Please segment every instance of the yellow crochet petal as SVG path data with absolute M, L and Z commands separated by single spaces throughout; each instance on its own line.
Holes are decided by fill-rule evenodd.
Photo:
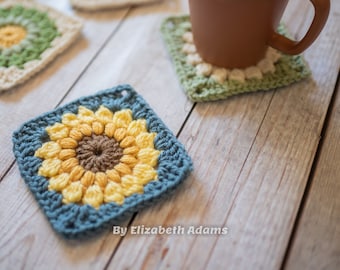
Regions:
M 154 148 L 154 140 L 156 136 L 156 134 L 154 133 L 150 133 L 144 132 L 142 133 L 141 133 L 137 136 L 135 142 L 136 140 L 136 145 L 140 148 Z
M 79 164 L 79 160 L 78 159 L 73 157 L 73 158 L 68 159 L 62 162 L 61 165 L 61 170 L 64 172 L 70 173 L 74 167 L 75 167 Z
M 114 136 L 116 129 L 116 127 L 114 123 L 110 122 L 111 123 L 107 123 L 105 126 L 105 130 L 104 131 L 105 135 L 109 137 L 110 138 L 112 138 Z
M 130 146 L 132 147 L 128 147 L 123 150 L 123 154 L 126 155 L 134 155 L 134 156 L 138 153 L 140 149 L 136 146 Z
M 96 185 L 93 185 L 88 188 L 85 193 L 82 201 L 84 204 L 88 204 L 94 207 L 95 208 L 99 208 L 99 206 L 103 203 L 104 197 L 103 193 L 100 187 Z
M 72 170 L 70 174 L 70 181 L 77 181 L 81 179 L 85 171 L 83 167 L 79 165 L 77 166 L 75 166 Z
M 79 127 L 79 131 L 85 136 L 91 136 L 92 134 L 92 127 L 88 124 L 81 124 Z
M 99 106 L 101 107 L 95 112 L 95 116 L 96 116 L 98 120 L 104 124 L 106 124 L 112 121 L 113 117 L 113 113 L 107 108 L 103 106 Z
M 124 128 L 119 128 L 115 130 L 114 135 L 114 139 L 119 142 L 125 138 L 126 134 L 126 129 Z
M 112 170 L 107 170 L 106 173 L 107 177 L 108 175 L 109 180 L 113 181 L 117 183 L 120 183 L 121 182 L 121 178 L 119 174 L 115 169 L 110 169 Z
M 142 185 L 134 185 L 129 188 L 124 188 L 123 191 L 125 197 L 128 197 L 134 194 L 143 194 L 144 190 Z
M 139 180 L 136 176 L 132 175 L 126 175 L 121 178 L 122 183 L 121 181 L 121 186 L 124 188 L 129 188 L 134 185 L 140 185 Z
M 128 136 L 124 138 L 120 143 L 120 147 L 125 148 L 129 147 L 134 145 L 135 141 L 135 137 L 131 136 Z
M 122 177 L 122 183 L 121 185 L 123 189 L 123 193 L 125 197 L 131 196 L 133 194 L 137 193 L 141 194 L 144 192 L 144 188 L 142 184 L 139 182 L 138 178 L 132 175 L 126 175 Z
M 94 112 L 91 110 L 90 110 L 83 106 L 79 106 L 78 111 L 78 119 L 83 123 L 91 124 L 92 122 L 96 120 L 96 118 Z
M 60 146 L 64 149 L 74 149 L 78 146 L 78 142 L 74 139 L 70 138 L 65 138 L 58 141 L 58 142 Z
M 35 152 L 35 156 L 41 158 L 46 159 L 53 158 L 58 156 L 61 150 L 61 148 L 58 143 L 54 142 L 55 141 L 51 141 L 46 143 L 45 143 Z
M 77 115 L 71 113 L 67 113 L 62 116 L 62 123 L 67 126 L 70 127 L 77 127 L 80 123 L 79 119 L 78 119 Z
M 58 159 L 47 159 L 43 161 L 41 166 L 39 169 L 38 174 L 45 177 L 52 177 L 57 175 L 61 166 L 61 161 Z
M 106 187 L 108 180 L 108 178 L 106 174 L 102 172 L 97 172 L 95 175 L 95 183 L 100 187 L 104 189 Z
M 70 183 L 69 180 L 69 174 L 65 173 L 63 173 L 61 174 L 56 176 L 49 179 L 49 187 L 48 185 L 49 190 L 60 191 L 61 191 Z
M 69 186 L 68 186 L 62 190 L 63 199 L 63 203 L 69 204 L 67 203 L 73 203 L 81 201 L 83 193 L 82 190 L 82 186 L 80 182 L 79 181 L 71 183 Z
M 140 162 L 141 163 L 149 165 L 153 167 L 155 167 L 157 164 L 158 159 L 160 152 L 160 151 L 150 148 L 143 148 L 145 149 L 141 149 L 137 155 L 137 157 Z
M 52 126 L 50 126 L 46 128 L 46 130 L 51 140 L 56 141 L 60 139 L 67 138 L 69 134 L 69 128 L 63 124 L 59 123 L 56 123 Z
M 80 179 L 82 185 L 87 188 L 88 187 L 92 185 L 94 183 L 95 179 L 95 175 L 94 173 L 90 171 L 86 171 L 82 177 L 81 180 Z
M 120 162 L 120 163 L 115 166 L 114 169 L 118 172 L 119 172 L 120 175 L 127 175 L 132 173 L 132 172 L 129 166 L 125 164 Z
M 92 124 L 92 128 L 93 132 L 97 135 L 99 135 L 103 134 L 104 130 L 104 126 L 101 122 L 97 121 L 94 121 Z
M 128 127 L 127 130 L 128 135 L 134 136 L 135 137 L 139 134 L 143 132 L 147 132 L 146 125 L 146 120 L 142 119 L 137 119 L 139 120 L 133 121 L 131 122 Z
M 105 189 L 104 194 L 104 201 L 107 202 L 114 202 L 120 205 L 123 204 L 124 200 L 123 189 L 119 184 L 113 182 L 109 182 Z
M 149 165 L 145 164 L 137 164 L 133 169 L 133 175 L 137 177 L 140 183 L 144 185 L 151 181 L 152 180 L 156 180 L 157 178 L 157 172 L 154 168 Z
M 81 141 L 83 137 L 83 133 L 77 128 L 73 128 L 73 130 L 72 128 L 69 134 L 69 137 L 79 142 L 80 141 Z
M 138 160 L 132 155 L 123 155 L 120 160 L 120 162 L 124 163 L 130 167 L 134 167 L 138 162 Z
M 131 122 L 132 120 L 132 111 L 128 109 L 126 109 L 119 111 L 115 112 L 113 118 L 112 122 L 116 125 L 117 128 L 124 127 L 122 128 L 127 128 Z
M 62 149 L 59 154 L 58 157 L 61 160 L 67 160 L 76 156 L 76 151 L 73 149 Z

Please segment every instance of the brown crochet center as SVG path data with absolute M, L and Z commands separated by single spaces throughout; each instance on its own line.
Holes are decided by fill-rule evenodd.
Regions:
M 100 172 L 105 172 L 106 170 L 113 169 L 115 165 L 119 163 L 120 159 L 123 155 L 123 149 L 119 145 L 119 144 L 114 138 L 110 138 L 104 135 L 98 135 L 92 134 L 92 136 L 85 136 L 82 140 L 78 142 L 78 146 L 76 149 L 77 157 L 79 161 L 81 166 L 85 169 L 91 171 L 95 173 Z

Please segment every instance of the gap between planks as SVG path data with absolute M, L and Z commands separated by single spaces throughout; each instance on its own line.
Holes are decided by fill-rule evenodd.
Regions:
M 14 157 L 12 151 L 12 145 L 11 140 L 13 131 L 17 129 L 19 125 L 31 118 L 39 114 L 52 109 L 58 104 L 52 104 L 56 101 L 65 98 L 65 95 L 70 92 L 74 83 L 74 78 L 79 79 L 84 72 L 82 68 L 86 69 L 102 48 L 110 39 L 115 32 L 115 28 L 119 25 L 126 16 L 128 9 L 123 9 L 115 13 L 113 12 L 106 14 L 111 16 L 113 22 L 111 24 L 99 21 L 95 21 L 85 22 L 83 31 L 74 44 L 73 44 L 53 61 L 45 68 L 25 83 L 1 94 L 0 99 L 1 110 L 7 114 L 0 114 L 0 120 L 7 128 L 3 128 L 0 139 L 0 143 L 2 154 L 0 157 L 0 183 L 13 165 Z M 44 98 L 44 102 L 39 104 L 39 106 L 33 106 L 35 100 Z M 94 29 L 100 25 L 104 31 L 99 34 Z M 94 43 L 89 45 L 88 37 L 93 38 L 97 38 Z M 58 3 L 67 8 L 66 0 L 63 0 L 64 4 Z M 63 78 L 62 84 L 57 76 L 58 75 Z M 48 89 L 53 89 L 47 96 L 46 93 Z M 69 9 L 64 13 L 73 13 Z M 62 58 L 66 63 L 62 65 Z M 4 117 L 11 115 L 11 117 Z M 97 19 L 101 16 L 100 14 Z
M 334 138 L 338 132 L 333 129 L 340 125 L 335 122 L 340 122 L 335 119 L 337 109 L 339 112 L 340 104 L 340 75 L 339 73 L 330 105 L 325 120 L 325 124 L 321 133 L 321 138 L 306 187 L 305 192 L 303 195 L 291 235 L 282 264 L 281 269 L 316 269 L 335 269 L 340 266 L 340 261 L 336 262 L 336 257 L 340 255 L 339 235 L 338 235 L 333 231 L 335 238 L 330 239 L 339 247 L 332 250 L 329 245 L 326 250 L 322 250 L 323 254 L 326 254 L 327 258 L 318 257 L 319 253 L 313 255 L 301 251 L 310 248 L 303 243 L 309 243 L 309 240 L 314 237 L 308 238 L 306 234 L 303 222 L 310 221 L 311 217 L 310 215 L 319 215 L 318 219 L 324 218 L 324 213 L 317 212 L 318 208 L 311 212 L 310 208 L 313 204 L 318 204 L 321 202 L 316 202 L 316 194 L 311 192 L 325 192 L 321 188 L 319 183 L 324 180 L 330 185 L 330 188 L 335 190 L 335 194 L 340 191 L 328 176 L 321 180 L 318 171 L 326 160 L 327 156 L 327 147 L 329 147 L 328 134 L 332 132 Z M 329 199 L 328 203 L 333 201 L 335 203 L 337 197 L 331 196 Z M 333 224 L 339 224 L 340 220 L 334 217 Z M 337 159 L 335 157 L 333 166 L 337 166 Z M 340 175 L 332 175 L 330 176 L 339 179 Z M 298 257 L 294 252 L 301 253 Z M 319 230 L 323 231 L 324 227 L 321 227 Z M 317 226 L 316 224 L 312 223 L 311 226 Z M 339 213 L 340 209 L 334 209 Z M 333 253 L 335 257 L 331 257 Z M 311 266 L 310 262 L 314 262 Z M 340 150 L 338 146 L 337 150 Z M 298 240 L 298 244 L 295 242 Z
M 240 231 L 251 236 L 240 234 L 240 240 L 232 236 L 229 242 L 218 239 L 212 244 L 209 240 L 196 239 L 190 243 L 174 236 L 156 236 L 138 237 L 139 242 L 128 234 L 124 239 L 108 268 L 118 267 L 127 268 L 134 266 L 141 269 L 171 267 L 179 269 L 185 267 L 196 267 L 200 269 L 210 266 L 214 268 L 222 267 L 226 263 L 236 269 L 248 269 L 250 265 L 255 269 L 267 267 L 274 269 L 280 267 L 291 232 L 296 214 L 308 178 L 331 97 L 336 77 L 338 56 L 337 49 L 330 36 L 337 31 L 337 22 L 332 18 L 327 31 L 319 41 L 319 48 L 314 46 L 307 54 L 308 60 L 312 66 L 317 83 L 309 80 L 286 89 L 276 90 L 274 100 L 267 102 L 270 109 L 270 115 L 267 114 L 265 125 L 261 124 L 261 137 L 257 132 L 256 145 L 252 144 L 251 156 L 246 156 L 246 165 L 238 175 L 240 179 L 230 188 L 233 194 L 236 185 L 239 189 L 234 196 L 233 205 L 225 216 L 223 223 L 227 220 L 235 225 L 235 234 Z M 189 119 L 189 125 L 181 137 L 192 156 L 196 157 L 196 175 L 189 177 L 186 192 L 179 192 L 171 202 L 152 209 L 145 213 L 139 213 L 133 223 L 150 225 L 150 220 L 157 220 L 158 224 L 170 225 L 174 222 L 185 222 L 186 218 L 192 222 L 202 224 L 204 217 L 217 218 L 211 213 L 203 214 L 199 203 L 203 203 L 197 198 L 202 196 L 197 182 L 207 177 L 213 178 L 213 170 L 202 171 L 198 153 L 198 139 L 210 141 L 206 133 L 200 134 L 198 129 L 199 123 L 195 124 L 193 119 Z M 271 164 L 281 168 L 264 168 L 261 164 L 261 160 L 270 164 L 269 160 L 276 157 L 268 155 L 271 145 L 265 141 L 269 140 L 275 143 L 275 132 L 287 137 L 290 145 L 278 144 L 277 154 L 284 154 L 287 147 L 289 155 L 283 157 L 283 164 Z M 256 210 L 246 212 L 241 208 L 249 208 L 247 202 L 248 196 L 254 197 L 255 188 L 262 190 L 254 204 L 260 207 L 261 199 L 268 203 L 268 209 Z M 213 114 L 207 114 L 209 106 L 198 104 L 195 110 L 196 122 L 200 122 L 203 115 L 207 122 Z M 270 170 L 268 181 L 276 179 L 272 187 L 264 181 L 256 180 L 256 171 L 253 165 L 261 171 Z M 223 182 L 223 170 L 233 170 L 232 166 L 218 164 L 215 168 L 220 168 L 218 185 Z M 216 138 L 227 140 L 227 128 L 224 134 L 218 134 L 216 124 L 212 120 L 210 128 L 214 130 Z M 225 102 L 229 106 L 236 105 L 242 111 L 242 103 L 238 101 L 242 98 L 235 98 Z M 206 204 L 213 203 L 212 198 L 218 201 L 216 190 L 212 189 L 210 197 L 203 200 Z M 217 117 L 222 112 L 221 103 L 214 103 Z M 270 226 L 257 226 L 272 220 L 277 221 Z M 266 199 L 266 189 L 271 190 L 272 200 Z M 232 124 L 226 123 L 230 132 L 234 131 Z M 202 150 L 206 161 L 211 157 Z M 232 115 L 231 111 L 224 111 L 223 115 Z M 226 160 L 233 150 L 227 148 L 230 152 L 226 156 Z M 209 185 L 206 181 L 204 187 L 209 189 Z M 224 158 L 221 152 L 215 155 Z M 139 254 L 133 258 L 128 254 Z M 243 140 L 238 136 L 234 135 L 237 140 Z M 222 205 L 229 202 L 220 200 Z M 282 108 L 283 113 L 281 118 L 279 113 Z M 290 126 L 292 133 L 284 125 Z M 261 240 L 254 238 L 260 234 Z M 224 190 L 230 192 L 225 184 Z M 242 191 L 246 184 L 248 190 Z M 162 249 L 167 251 L 164 257 Z M 276 209 L 278 214 L 271 213 Z M 258 231 L 251 227 L 255 225 Z M 263 95 L 268 99 L 269 94 Z M 206 254 L 210 246 L 209 255 Z M 248 100 L 243 96 L 243 101 Z M 239 158 L 235 154 L 234 159 Z M 203 125 L 201 130 L 205 130 Z
M 158 33 L 160 19 L 164 19 L 164 15 L 145 15 L 143 10 L 136 11 L 130 15 L 129 25 L 122 24 L 122 28 L 114 35 L 105 48 L 103 49 L 63 101 L 64 103 L 86 94 L 92 94 L 94 89 L 104 89 L 120 83 L 127 78 L 134 84 L 136 84 L 139 91 L 148 100 L 153 97 L 150 104 L 174 132 L 178 131 L 183 123 L 182 117 L 186 118 L 193 105 L 187 99 L 179 86 L 174 73 L 172 64 L 168 62 L 167 53 Z M 7 221 L 5 229 L 7 235 L 1 244 L 9 243 L 9 246 L 3 246 L 3 250 L 8 256 L 2 259 L 4 263 L 12 261 L 12 267 L 18 267 L 23 263 L 30 266 L 35 266 L 47 264 L 52 267 L 58 259 L 58 266 L 63 268 L 82 265 L 103 267 L 117 244 L 117 237 L 108 234 L 83 245 L 73 246 L 60 240 L 53 232 L 28 190 L 23 188 L 23 184 L 15 165 L 3 181 L 0 192 L 4 196 L 0 197 L 7 201 L 6 205 L 1 210 L 4 214 Z M 145 81 L 140 79 L 146 77 L 158 78 L 160 68 L 164 73 L 162 78 L 168 82 L 165 88 L 165 97 L 159 99 L 157 91 L 163 87 L 162 80 Z M 119 61 L 121 56 L 126 60 L 120 51 L 122 45 L 132 58 L 137 57 L 138 61 L 133 62 L 134 66 L 130 65 L 128 61 Z M 135 73 L 130 72 L 139 68 L 139 64 L 150 64 L 155 58 L 159 59 L 156 66 L 149 66 L 150 70 L 139 69 L 143 72 Z M 20 243 L 21 249 L 16 251 L 16 258 L 15 263 L 10 255 L 13 248 Z M 149 40 L 154 45 L 151 55 L 145 54 L 145 50 L 149 45 Z M 139 47 L 135 46 L 137 38 L 142 35 L 144 41 L 139 43 Z M 19 195 L 20 201 L 12 197 L 9 193 L 14 192 Z M 127 40 L 132 41 L 127 45 L 116 41 Z M 101 73 L 101 68 L 106 68 L 114 73 L 107 72 Z M 128 33 L 133 28 L 135 36 Z M 101 74 L 101 80 L 93 80 L 98 78 L 98 74 Z M 164 6 L 157 11 L 164 11 Z M 165 99 L 172 104 L 164 103 Z M 168 107 L 172 107 L 171 114 Z M 22 227 L 26 223 L 27 229 Z M 150 7 L 151 12 L 156 10 Z M 142 24 L 142 27 L 135 27 Z M 116 61 L 109 60 L 114 58 Z M 61 256 L 64 260 L 60 261 Z M 32 224 L 34 219 L 34 227 Z

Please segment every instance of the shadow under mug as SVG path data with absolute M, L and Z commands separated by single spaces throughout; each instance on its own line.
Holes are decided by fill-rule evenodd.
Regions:
M 286 54 L 299 54 L 312 44 L 319 34 L 324 26 L 328 17 L 330 6 L 330 0 L 311 0 L 315 10 L 314 18 L 310 27 L 303 39 L 297 42 L 278 34 L 276 30 L 289 0 L 189 0 L 190 15 L 194 40 L 198 52 L 205 61 L 220 67 L 231 68 L 243 68 L 255 65 L 264 57 L 268 46 L 270 46 Z

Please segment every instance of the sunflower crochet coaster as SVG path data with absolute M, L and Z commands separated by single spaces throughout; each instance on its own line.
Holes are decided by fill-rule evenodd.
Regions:
M 135 5 L 142 4 L 151 3 L 159 1 L 160 0 L 70 0 L 71 4 L 76 8 L 77 8 L 85 10 L 90 10 L 94 11 L 95 10 L 99 10 L 109 8 L 115 8 L 122 7 L 128 5 Z
M 0 91 L 3 91 L 23 82 L 43 68 L 54 58 L 71 44 L 79 34 L 81 29 L 81 24 L 78 20 L 66 16 L 50 8 L 31 1 L 19 0 L 11 0 L 0 3 Z
M 184 148 L 143 99 L 129 85 L 124 85 L 101 92 L 96 95 L 83 98 L 38 117 L 24 124 L 13 136 L 14 151 L 21 174 L 55 230 L 67 238 L 80 238 L 88 236 L 116 223 L 142 208 L 157 201 L 175 189 L 175 187 L 185 179 L 192 168 L 191 160 Z
M 239 69 L 228 70 L 223 68 L 216 67 L 204 62 L 196 51 L 196 48 L 193 42 L 193 38 L 189 16 L 168 17 L 162 24 L 161 31 L 173 61 L 181 83 L 186 93 L 192 101 L 200 102 L 224 99 L 230 96 L 248 92 L 253 92 L 261 90 L 267 90 L 284 86 L 291 84 L 309 76 L 310 72 L 303 60 L 302 56 L 290 56 L 282 54 L 269 47 L 265 58 L 256 65 L 243 70 Z M 279 32 L 286 34 L 284 27 L 280 25 Z

